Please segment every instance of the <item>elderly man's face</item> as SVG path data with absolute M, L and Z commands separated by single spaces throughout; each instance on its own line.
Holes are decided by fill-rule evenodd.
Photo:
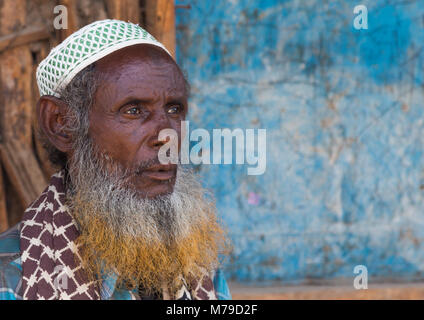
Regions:
M 172 164 L 162 165 L 158 162 L 158 150 L 165 143 L 158 140 L 158 135 L 161 130 L 167 128 L 174 129 L 181 138 L 181 121 L 185 119 L 187 111 L 187 92 L 184 78 L 174 61 L 162 49 L 148 45 L 137 45 L 122 49 L 96 62 L 96 70 L 100 75 L 100 80 L 90 115 L 90 126 L 89 133 L 94 143 L 100 151 L 119 163 L 125 168 L 138 171 L 131 179 L 134 186 L 143 197 L 153 198 L 159 195 L 172 192 L 175 183 L 177 166 Z

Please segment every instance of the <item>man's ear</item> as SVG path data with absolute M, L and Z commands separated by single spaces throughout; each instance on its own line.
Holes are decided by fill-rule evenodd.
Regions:
M 45 95 L 40 97 L 37 103 L 37 112 L 39 124 L 40 127 L 50 142 L 52 144 L 59 150 L 67 154 L 71 150 L 72 144 L 71 135 L 65 130 L 67 110 L 67 105 L 61 100 L 53 96 Z

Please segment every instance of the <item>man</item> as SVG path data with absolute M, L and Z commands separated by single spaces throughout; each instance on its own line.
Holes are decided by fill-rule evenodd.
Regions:
M 37 81 L 41 96 L 37 105 L 37 113 L 42 136 L 51 161 L 61 169 L 51 179 L 50 184 L 25 212 L 21 223 L 0 236 L 0 299 L 203 299 L 230 298 L 228 287 L 218 267 L 220 253 L 226 251 L 226 241 L 224 233 L 217 221 L 213 203 L 190 171 L 174 164 L 161 164 L 158 159 L 159 149 L 167 142 L 158 140 L 159 132 L 164 129 L 174 129 L 181 142 L 181 124 L 188 111 L 188 87 L 185 78 L 166 48 L 139 26 L 116 20 L 104 20 L 90 24 L 68 37 L 41 62 L 37 70 Z

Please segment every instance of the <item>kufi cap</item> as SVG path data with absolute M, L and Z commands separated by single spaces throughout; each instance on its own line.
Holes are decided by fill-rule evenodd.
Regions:
M 125 47 L 138 44 L 148 44 L 155 45 L 162 48 L 171 56 L 169 52 L 166 48 L 144 29 L 134 23 L 108 19 L 94 22 L 80 29 L 72 34 L 56 47 L 52 49 L 48 56 L 40 63 L 37 69 L 36 77 L 40 95 L 52 95 L 60 97 L 58 92 L 64 88 L 79 72 L 89 65 L 111 53 Z

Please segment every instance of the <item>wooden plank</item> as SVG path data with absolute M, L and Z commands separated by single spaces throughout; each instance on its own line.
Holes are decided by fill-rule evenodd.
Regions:
M 140 6 L 138 0 L 107 0 L 106 5 L 107 3 L 107 10 L 110 18 L 116 19 L 124 21 L 127 21 L 138 24 L 140 23 Z
M 6 206 L 6 200 L 5 191 L 6 193 L 5 184 L 3 178 L 3 171 L 0 165 L 0 233 L 6 231 L 9 227 Z
M 39 196 L 47 184 L 46 180 L 31 149 L 14 140 L 5 142 L 0 145 L 0 153 L 3 165 L 13 186 L 17 192 L 22 204 L 26 207 Z
M 16 0 L 14 1 L 2 1 L 2 5 L 0 7 L 0 36 L 5 36 L 14 32 L 18 32 L 26 27 L 25 23 L 26 21 L 26 0 Z
M 0 82 L 1 92 L 0 97 L 1 143 L 0 152 L 2 163 L 8 179 L 17 193 L 11 193 L 11 197 L 19 197 L 21 204 L 25 207 L 38 197 L 46 185 L 46 180 L 43 175 L 34 154 L 33 146 L 32 123 L 33 106 L 31 83 L 33 68 L 33 59 L 28 44 L 9 49 L 0 54 Z M 13 2 L 6 1 L 0 8 L 0 34 L 5 35 L 26 29 L 26 0 L 18 0 Z
M 173 56 L 175 58 L 176 39 L 175 22 L 175 5 L 174 0 L 146 0 L 146 6 L 145 10 L 146 14 L 146 29 L 159 41 L 164 44 Z
M 46 180 L 34 155 L 33 145 L 32 122 L 33 109 L 36 107 L 32 103 L 32 96 L 31 81 L 33 69 L 32 66 L 32 57 L 29 48 L 25 46 L 12 49 L 2 54 L 0 58 L 1 63 L 0 72 L 0 78 L 2 90 L 0 109 L 2 129 L 1 157 L 4 168 L 11 182 L 15 188 L 23 206 L 25 207 L 31 203 L 42 191 L 46 184 Z
M 35 28 L 27 28 L 17 32 L 1 37 L 0 38 L 0 53 L 5 50 L 13 48 L 18 46 L 25 45 L 31 42 L 47 39 L 50 37 L 50 33 L 46 28 L 42 27 Z
M 31 140 L 30 136 L 31 126 L 27 119 L 30 114 L 31 109 L 28 103 L 30 96 L 30 88 L 29 84 L 26 80 L 31 78 L 31 71 L 32 60 L 29 51 L 24 47 L 20 46 L 8 50 L 0 54 L 0 74 L 1 94 L 0 115 L 1 119 L 2 139 L 5 140 L 9 138 L 20 140 L 24 143 L 30 144 Z M 15 8 L 11 2 L 5 2 L 0 9 L 0 33 L 7 35 L 24 29 L 26 8 L 24 0 L 17 0 Z M 11 20 L 16 21 L 15 25 L 10 23 Z M 14 20 L 9 18 L 14 16 Z

